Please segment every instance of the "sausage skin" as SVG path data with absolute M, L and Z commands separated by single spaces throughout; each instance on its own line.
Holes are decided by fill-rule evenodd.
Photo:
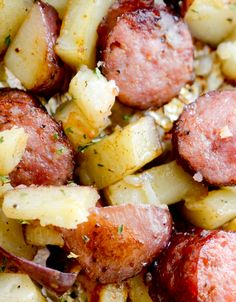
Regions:
M 122 9 L 113 8 L 100 26 L 98 30 L 99 41 L 98 45 L 101 50 L 101 58 L 103 62 L 103 72 L 107 78 L 115 80 L 120 90 L 118 98 L 125 105 L 139 109 L 146 109 L 152 107 L 159 107 L 168 102 L 177 95 L 182 87 L 193 79 L 193 48 L 192 39 L 187 27 L 181 19 L 168 12 L 163 6 L 148 8 L 137 8 L 130 11 L 130 5 L 126 11 Z
M 173 145 L 180 163 L 189 171 L 198 172 L 207 183 L 218 186 L 223 185 L 236 185 L 236 109 L 236 90 L 225 90 L 212 92 L 200 97 L 197 101 L 187 106 L 175 125 L 173 132 Z
M 158 260 L 158 264 L 156 270 L 156 284 L 157 296 L 156 301 L 191 302 L 220 302 L 224 301 L 231 302 L 235 301 L 236 293 L 236 233 L 227 232 L 218 230 L 214 231 L 204 231 L 198 230 L 193 233 L 179 233 L 173 236 L 171 244 Z
M 66 181 L 71 179 L 74 167 L 73 153 L 72 149 L 59 124 L 48 115 L 31 95 L 21 90 L 4 88 L 0 90 L 0 131 L 11 129 L 13 126 L 22 127 L 29 136 L 25 152 L 21 161 L 10 175 L 11 185 L 16 186 L 22 184 L 29 186 L 33 184 L 38 185 L 61 185 L 66 183 Z
M 132 276 L 139 273 L 143 267 L 151 263 L 160 253 L 169 241 L 172 224 L 171 216 L 167 208 L 153 206 L 124 204 L 124 205 L 92 209 L 87 222 L 79 225 L 76 230 L 61 229 L 67 250 L 72 252 L 78 256 L 76 259 L 89 277 L 93 280 L 103 283 L 108 283 L 119 282 Z

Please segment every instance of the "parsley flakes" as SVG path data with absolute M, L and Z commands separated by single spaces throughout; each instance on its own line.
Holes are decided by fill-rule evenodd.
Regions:
M 5 37 L 4 43 L 8 48 L 11 42 L 11 35 L 9 35 Z

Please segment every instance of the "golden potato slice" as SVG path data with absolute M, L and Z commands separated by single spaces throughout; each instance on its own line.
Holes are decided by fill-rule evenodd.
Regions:
M 126 203 L 132 203 L 136 204 L 140 203 L 153 204 L 164 204 L 169 205 L 178 202 L 182 200 L 191 199 L 191 200 L 198 199 L 206 195 L 207 195 L 207 188 L 201 184 L 193 180 L 193 178 L 187 173 L 174 161 L 169 163 L 152 168 L 141 173 L 127 176 L 120 181 L 104 189 L 105 196 L 109 204 L 116 205 Z
M 81 183 L 85 185 L 92 185 L 94 184 L 100 189 L 110 185 L 118 181 L 127 175 L 131 174 L 158 156 L 162 153 L 162 147 L 159 138 L 159 134 L 156 125 L 151 117 L 143 117 L 136 122 L 129 125 L 122 129 L 118 129 L 112 134 L 104 138 L 98 142 L 86 148 L 82 154 L 81 152 L 80 164 L 78 171 Z
M 33 187 L 17 188 L 5 193 L 3 203 L 3 210 L 6 216 L 10 218 L 26 221 L 31 220 L 39 220 L 42 226 L 51 225 L 67 228 L 76 228 L 78 224 L 87 221 L 87 217 L 89 214 L 88 209 L 95 206 L 99 198 L 97 191 L 94 188 L 78 186 L 41 187 Z
M 59 27 L 59 19 L 55 10 L 51 6 L 47 5 L 41 1 L 36 1 L 33 6 L 29 14 L 20 28 L 17 34 L 7 50 L 4 60 L 6 66 L 21 82 L 25 88 L 43 95 L 49 95 L 60 89 L 64 77 L 63 73 L 63 69 L 54 51 L 57 36 Z

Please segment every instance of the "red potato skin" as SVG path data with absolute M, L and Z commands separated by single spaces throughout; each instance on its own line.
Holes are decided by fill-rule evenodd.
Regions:
M 187 27 L 181 19 L 168 12 L 164 6 L 152 7 L 143 7 L 134 9 L 132 6 L 111 9 L 107 18 L 103 21 L 98 30 L 99 41 L 98 46 L 101 52 L 101 60 L 104 62 L 103 67 L 103 72 L 109 80 L 114 79 L 120 90 L 118 98 L 124 104 L 131 107 L 139 109 L 147 109 L 151 107 L 159 107 L 168 102 L 179 93 L 180 89 L 188 82 L 193 81 L 193 48 L 192 39 Z
M 187 106 L 174 126 L 172 140 L 174 149 L 179 163 L 188 171 L 192 173 L 200 172 L 205 182 L 215 186 L 232 185 L 236 185 L 236 113 L 235 109 L 236 103 L 236 90 L 225 90 L 223 91 L 214 91 L 202 96 L 195 102 Z M 222 137 L 222 131 L 227 126 L 231 134 L 227 137 Z
M 11 185 L 16 186 L 22 184 L 29 186 L 33 184 L 36 185 L 62 185 L 72 178 L 74 166 L 73 152 L 68 140 L 63 133 L 61 126 L 48 115 L 31 95 L 23 91 L 15 89 L 9 89 L 5 88 L 0 90 L 0 131 L 8 130 L 15 126 L 24 128 L 25 132 L 29 135 L 26 150 L 21 161 L 10 175 Z
M 93 280 L 102 283 L 108 283 L 119 282 L 133 276 L 141 271 L 143 267 L 151 263 L 168 243 L 171 232 L 172 222 L 168 209 L 154 206 L 134 205 L 124 205 L 92 209 L 88 218 L 88 222 L 78 225 L 77 230 L 70 230 L 62 229 L 62 233 L 67 250 L 73 252 L 78 256 L 77 260 L 87 275 Z
M 224 301 L 231 302 L 235 301 L 236 289 L 236 280 L 235 275 L 236 267 L 235 263 L 236 233 L 225 232 L 220 230 L 212 231 L 206 231 L 198 230 L 193 233 L 179 233 L 174 235 L 169 246 L 159 258 L 155 274 L 155 283 L 154 287 L 156 291 L 155 302 L 220 302 Z
M 30 91 L 37 94 L 42 96 L 49 97 L 55 94 L 56 92 L 65 90 L 69 84 L 70 71 L 68 67 L 64 64 L 56 54 L 54 50 L 56 43 L 58 37 L 60 32 L 61 22 L 57 12 L 52 6 L 41 1 L 37 1 L 34 5 L 38 5 L 43 19 L 44 21 L 44 25 L 47 29 L 47 39 L 48 51 L 45 60 L 44 64 L 47 68 L 44 75 L 36 82 L 34 86 Z

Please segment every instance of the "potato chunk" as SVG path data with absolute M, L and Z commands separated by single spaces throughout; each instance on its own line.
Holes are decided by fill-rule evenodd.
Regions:
M 148 287 L 145 284 L 143 278 L 144 277 L 143 274 L 140 274 L 136 276 L 127 280 L 127 282 L 129 289 L 129 298 L 131 302 L 151 302 L 153 301 L 150 296 Z
M 118 89 L 116 86 L 114 81 L 107 81 L 105 77 L 101 75 L 100 71 L 97 69 L 93 71 L 84 66 L 83 66 L 70 83 L 69 92 L 73 100 L 63 104 L 58 109 L 56 113 L 56 119 L 62 121 L 64 130 L 76 150 L 79 146 L 87 144 L 93 139 L 98 136 L 103 129 L 106 128 L 109 123 L 109 115 L 111 115 L 111 109 L 115 101 L 115 98 L 118 94 Z
M 172 162 L 155 167 L 138 174 L 126 176 L 124 179 L 104 189 L 105 195 L 109 204 L 114 205 L 125 203 L 129 203 L 164 204 L 169 205 L 182 200 L 191 199 L 198 199 L 207 194 L 207 188 L 201 184 L 194 181 L 192 177 L 187 173 L 174 161 Z
M 98 302 L 125 302 L 127 301 L 128 291 L 127 287 L 122 283 L 120 284 L 110 284 L 102 286 L 102 287 L 99 293 L 99 298 Z
M 34 1 L 32 0 L 3 0 L 5 1 L 0 1 L 0 25 L 1 23 L 0 32 L 0 53 L 1 53 L 10 45 L 11 41 L 14 37 L 20 26 L 26 17 Z
M 234 5 L 231 1 L 215 0 L 194 0 L 192 4 L 189 6 L 185 16 L 185 20 L 193 36 L 198 39 L 204 42 L 209 43 L 213 45 L 217 45 L 225 38 L 231 33 L 235 26 L 236 18 L 236 11 Z
M 81 152 L 80 165 L 78 172 L 81 182 L 86 185 L 90 185 L 95 184 L 100 189 L 110 185 L 118 181 L 125 176 L 131 174 L 162 153 L 162 147 L 159 140 L 159 134 L 156 125 L 151 117 L 144 117 L 122 129 L 118 129 L 112 134 L 104 138 L 100 141 L 86 148 L 82 154 Z
M 236 205 L 235 201 L 236 197 L 236 190 L 233 188 L 227 187 L 221 189 L 209 192 L 208 196 L 204 198 L 197 201 L 190 201 L 186 202 L 183 211 L 185 216 L 188 221 L 197 226 L 201 227 L 205 229 L 214 229 L 219 227 L 236 217 Z
M 42 226 L 49 225 L 53 225 L 66 228 L 76 228 L 78 224 L 87 221 L 88 209 L 95 206 L 99 196 L 96 190 L 90 187 L 74 186 L 59 186 L 57 187 L 33 187 L 19 188 L 9 191 L 4 195 L 3 208 L 4 213 L 7 217 L 20 220 L 39 220 Z
M 96 54 L 97 28 L 102 19 L 106 14 L 110 6 L 115 0 L 68 0 L 68 5 L 66 13 L 64 17 L 59 38 L 57 42 L 56 51 L 63 61 L 70 65 L 72 68 L 76 69 L 83 64 L 88 66 L 91 68 L 95 68 Z
M 28 275 L 24 274 L 2 273 L 0 273 L 0 302 L 7 302 L 5 301 L 12 302 L 46 302 L 45 298 L 41 295 L 40 291 L 36 286 L 31 280 Z
M 10 130 L 0 131 L 0 175 L 7 175 L 13 171 L 20 161 L 25 151 L 26 146 L 28 137 L 23 128 L 18 128 L 14 127 Z

